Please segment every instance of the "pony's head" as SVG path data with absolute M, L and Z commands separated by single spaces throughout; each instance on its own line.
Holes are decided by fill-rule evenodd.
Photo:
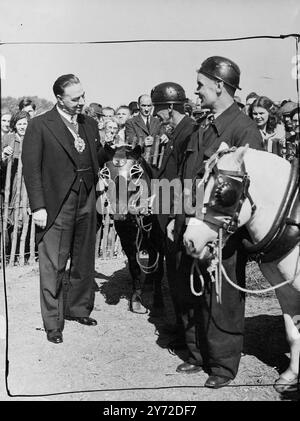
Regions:
M 114 215 L 114 219 L 124 220 L 128 214 L 149 214 L 151 210 L 151 198 L 147 197 L 150 190 L 150 177 L 144 162 L 141 156 L 141 148 L 138 144 L 133 150 L 130 145 L 123 144 L 114 148 L 110 147 L 106 147 L 106 151 L 108 159 L 99 173 L 99 177 L 98 190 L 102 191 L 101 200 L 101 207 L 103 211 L 103 205 L 108 205 L 109 213 Z
M 187 226 L 183 238 L 184 245 L 188 254 L 196 258 L 205 259 L 209 257 L 211 249 L 210 245 L 217 239 L 219 230 L 222 229 L 223 237 L 223 242 L 241 226 L 245 224 L 251 217 L 253 206 L 251 199 L 248 194 L 249 180 L 244 163 L 244 156 L 247 152 L 248 146 L 236 148 L 230 148 L 223 142 L 218 151 L 206 162 L 205 173 L 202 179 L 197 181 L 196 189 L 202 188 L 204 192 L 201 196 L 200 204 L 196 202 L 196 215 L 187 219 Z

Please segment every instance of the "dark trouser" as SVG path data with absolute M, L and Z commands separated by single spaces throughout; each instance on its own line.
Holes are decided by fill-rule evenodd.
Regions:
M 167 277 L 170 294 L 172 301 L 173 306 L 176 319 L 176 324 L 181 326 L 182 322 L 180 303 L 180 299 L 176 282 L 177 275 L 176 260 L 176 255 L 177 249 L 176 244 L 172 241 L 165 235 L 164 243 L 166 266 Z
M 145 285 L 149 284 L 154 286 L 154 305 L 160 307 L 158 306 L 163 306 L 162 288 L 162 281 L 164 273 L 164 239 L 163 234 L 159 225 L 156 215 L 153 215 L 149 218 L 151 219 L 152 227 L 148 237 L 145 242 L 145 247 L 148 251 L 149 257 L 148 266 L 152 268 L 155 263 L 157 263 L 155 272 L 150 270 L 150 273 L 146 275 L 145 281 Z
M 233 379 L 237 373 L 243 347 L 244 321 L 244 313 L 245 303 L 244 294 L 235 289 L 223 278 L 222 287 L 222 302 L 218 304 L 215 289 L 215 284 L 211 282 L 206 270 L 204 270 L 205 284 L 205 291 L 202 296 L 196 297 L 191 294 L 189 287 L 182 296 L 182 316 L 185 327 L 187 345 L 190 351 L 192 359 L 199 364 L 206 366 L 212 375 L 226 376 Z M 246 232 L 241 230 L 228 240 L 227 244 L 223 251 L 223 265 L 230 279 L 241 286 L 245 285 L 245 268 L 247 259 L 240 240 Z M 185 286 L 189 285 L 189 276 L 192 259 L 183 252 L 180 263 L 178 281 L 184 281 Z
M 120 239 L 121 245 L 126 255 L 128 262 L 129 272 L 133 281 L 133 285 L 134 289 L 141 289 L 141 271 L 136 259 L 136 250 L 137 252 L 136 243 L 137 227 L 132 218 L 130 217 L 123 220 L 115 220 L 114 222 L 116 231 Z
M 40 289 L 41 309 L 44 326 L 46 330 L 57 329 L 64 329 L 64 316 L 77 317 L 86 317 L 91 313 L 94 303 L 94 277 L 95 249 L 96 220 L 95 193 L 93 187 L 88 194 L 83 183 L 77 193 L 71 190 L 54 222 L 38 245 L 40 276 Z M 64 293 L 63 282 L 66 265 L 69 257 L 71 257 L 69 283 Z

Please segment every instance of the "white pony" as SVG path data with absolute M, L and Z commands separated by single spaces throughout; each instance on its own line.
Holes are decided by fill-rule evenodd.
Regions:
M 279 392 L 293 391 L 299 387 L 300 323 L 300 272 L 299 251 L 300 229 L 299 182 L 294 174 L 294 192 L 291 194 L 291 164 L 282 158 L 267 152 L 254 150 L 247 146 L 229 149 L 226 144 L 227 150 L 215 155 L 206 169 L 206 173 L 202 182 L 204 186 L 204 196 L 201 209 L 197 209 L 196 216 L 188 219 L 183 241 L 188 254 L 197 259 L 202 259 L 206 257 L 212 245 L 217 244 L 221 237 L 222 247 L 219 243 L 220 254 L 225 241 L 234 230 L 245 225 L 255 246 L 250 246 L 257 254 L 262 251 L 259 265 L 263 274 L 272 286 L 283 285 L 276 289 L 276 294 L 282 309 L 287 339 L 290 349 L 290 363 L 288 368 L 276 381 L 274 387 Z M 281 239 L 278 233 L 282 232 L 280 217 L 283 223 L 287 221 L 293 231 L 292 238 L 285 237 Z M 285 204 L 284 200 L 287 196 L 287 189 L 289 189 L 289 199 L 292 203 L 292 215 L 286 208 L 285 213 L 280 211 Z M 222 269 L 218 272 L 226 279 L 226 275 Z M 273 229 L 273 241 L 269 236 Z M 219 150 L 225 149 L 223 143 Z M 277 223 L 277 231 L 273 227 Z M 285 224 L 286 229 L 290 228 Z

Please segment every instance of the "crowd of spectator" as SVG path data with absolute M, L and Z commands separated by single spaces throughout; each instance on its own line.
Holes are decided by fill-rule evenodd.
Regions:
M 251 91 L 247 96 L 244 104 L 238 95 L 234 98 L 240 109 L 255 121 L 260 131 L 262 144 L 265 150 L 278 155 L 290 161 L 299 154 L 299 105 L 289 99 L 284 100 L 279 103 L 273 101 L 267 97 Z M 120 144 L 133 144 L 135 140 L 140 143 L 139 132 L 133 132 L 138 129 L 133 123 L 141 117 L 147 125 L 151 122 L 148 135 L 144 133 L 143 146 L 152 146 L 155 132 L 158 130 L 157 117 L 151 115 L 152 111 L 151 96 L 143 94 L 136 101 L 132 101 L 128 104 L 123 104 L 115 108 L 110 105 L 103 106 L 99 103 L 92 102 L 84 108 L 84 113 L 97 121 L 101 144 L 113 146 Z M 19 102 L 17 111 L 13 112 L 7 108 L 1 109 L 1 202 L 4 203 L 4 195 L 7 163 L 11 161 L 9 188 L 9 201 L 7 223 L 8 232 L 14 225 L 14 215 L 19 158 L 21 153 L 23 140 L 29 120 L 36 116 L 36 104 L 29 98 L 25 97 Z M 185 114 L 200 124 L 207 116 L 209 111 L 187 101 L 184 107 Z M 17 224 L 22 225 L 21 215 Z
M 289 99 L 278 102 L 274 102 L 268 97 L 252 92 L 247 95 L 244 105 L 240 97 L 235 96 L 235 100 L 239 107 L 255 121 L 260 131 L 265 150 L 291 160 L 296 156 L 299 148 L 299 109 L 297 104 Z M 140 102 L 145 96 L 141 95 L 137 101 L 132 101 L 128 105 L 123 104 L 115 108 L 111 106 L 106 106 L 93 102 L 84 108 L 84 113 L 97 121 L 102 146 L 107 143 L 112 145 L 127 141 L 126 121 L 142 113 Z M 17 111 L 13 112 L 7 108 L 1 108 L 1 142 L 2 164 L 3 166 L 11 155 L 15 160 L 19 155 L 20 144 L 24 136 L 29 119 L 36 116 L 36 106 L 30 98 L 25 97 L 20 102 Z M 186 103 L 184 108 L 185 114 L 200 123 L 206 118 L 208 111 L 200 106 L 195 106 L 190 103 Z

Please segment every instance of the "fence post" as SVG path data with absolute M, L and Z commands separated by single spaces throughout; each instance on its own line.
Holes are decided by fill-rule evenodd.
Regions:
M 116 233 L 114 225 L 114 223 L 113 223 L 110 230 L 111 241 L 110 248 L 110 258 L 112 258 L 114 257 L 115 241 Z
M 32 215 L 30 217 L 31 221 L 30 236 L 30 249 L 29 264 L 33 264 L 35 261 L 35 224 L 33 220 Z
M 28 231 L 29 221 L 29 216 L 27 212 L 27 209 L 28 197 L 23 177 L 22 179 L 21 201 L 22 207 L 21 209 L 22 213 L 22 231 L 20 239 L 19 256 L 20 254 L 19 260 L 19 264 L 24 266 L 25 262 L 25 248 L 27 235 Z
M 95 258 L 98 258 L 99 256 L 99 250 L 101 237 L 102 231 L 102 222 L 101 225 L 96 234 L 96 238 L 95 251 Z
M 3 230 L 5 237 L 3 238 L 6 238 L 7 225 L 8 219 L 8 215 L 9 201 L 10 195 L 11 177 L 12 161 L 12 157 L 10 157 L 7 164 L 6 173 L 5 185 L 4 198 L 4 213 L 3 220 L 4 218 L 3 226 Z
M 20 154 L 18 160 L 18 164 L 16 176 L 16 193 L 14 207 L 14 225 L 12 237 L 12 241 L 10 255 L 9 266 L 13 266 L 14 265 L 18 236 L 18 225 L 19 221 L 20 201 L 21 192 L 22 172 L 22 165 L 21 156 L 22 146 L 22 142 L 20 142 Z
M 103 258 L 106 258 L 107 256 L 107 246 L 108 238 L 109 226 L 110 216 L 108 212 L 105 214 L 104 225 L 103 235 L 102 248 L 102 254 Z

